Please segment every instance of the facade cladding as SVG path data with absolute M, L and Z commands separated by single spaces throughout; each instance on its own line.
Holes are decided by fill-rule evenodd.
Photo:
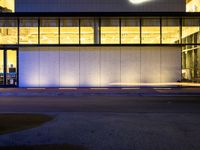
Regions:
M 123 87 L 171 85 L 178 82 L 183 81 L 198 82 L 200 77 L 200 14 L 196 12 L 194 13 L 186 13 L 186 4 L 185 0 L 147 0 L 142 3 L 132 3 L 128 0 L 114 0 L 110 1 L 98 0 L 85 0 L 84 2 L 79 0 L 60 0 L 56 1 L 50 0 L 39 0 L 16 0 L 15 13 L 0 13 L 0 86 L 35 87 Z
M 146 2 L 134 5 L 128 0 L 16 0 L 17 5 L 16 6 L 16 11 L 19 12 L 185 12 L 186 7 L 185 6 L 185 0 L 139 0 L 142 1 L 148 1 Z M 131 0 L 134 1 L 139 1 L 137 0 Z

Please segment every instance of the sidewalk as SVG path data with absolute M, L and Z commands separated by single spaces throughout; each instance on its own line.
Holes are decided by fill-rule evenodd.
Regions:
M 200 88 L 0 88 L 0 96 L 102 96 L 150 96 L 200 96 Z

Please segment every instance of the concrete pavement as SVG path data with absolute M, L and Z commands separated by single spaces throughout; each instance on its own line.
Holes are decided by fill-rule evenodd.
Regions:
M 1 88 L 0 91 L 0 96 L 50 96 L 200 96 L 200 88 L 196 87 L 190 87 L 186 88 L 187 87 L 183 88 Z
M 200 150 L 200 144 L 199 142 L 200 138 L 200 114 L 180 113 L 124 113 L 57 113 L 53 113 L 56 117 L 56 119 L 51 122 L 45 124 L 40 127 L 20 132 L 0 136 L 0 146 L 5 146 L 45 144 L 51 144 L 49 143 L 60 144 L 65 143 L 82 145 L 91 150 Z
M 34 96 L 30 97 L 24 96 L 12 96 L 0 97 L 0 113 L 9 112 L 43 113 L 55 116 L 54 120 L 36 128 L 4 135 L 0 135 L 0 146 L 5 146 L 49 144 L 73 144 L 82 145 L 88 148 L 88 150 L 200 150 L 200 101 L 199 97 L 192 96 L 169 96 L 171 97 L 161 96 L 152 97 L 146 96 L 105 96 L 91 95 L 89 96 Z

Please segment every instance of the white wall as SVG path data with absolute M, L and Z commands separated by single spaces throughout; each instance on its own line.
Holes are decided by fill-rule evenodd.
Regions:
M 139 47 L 123 47 L 121 51 L 121 82 L 123 86 L 123 83 L 127 84 L 128 83 L 140 83 L 141 79 L 141 48 Z
M 22 87 L 124 87 L 131 86 L 142 83 L 155 83 L 176 82 L 181 79 L 181 47 L 163 47 L 152 47 L 44 47 L 38 48 L 24 47 L 19 49 L 19 86 Z
M 68 47 L 67 49 L 64 47 L 60 47 L 60 77 L 59 75 L 60 81 L 60 87 L 70 87 L 79 86 L 79 74 L 80 70 L 79 65 L 79 48 L 73 47 Z M 57 51 L 59 51 L 59 48 L 57 48 Z

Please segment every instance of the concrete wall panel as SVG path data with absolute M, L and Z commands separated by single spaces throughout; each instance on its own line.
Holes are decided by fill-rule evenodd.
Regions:
M 60 76 L 59 65 L 60 61 L 59 54 L 59 49 L 57 48 L 52 47 L 44 48 L 46 47 L 41 47 L 40 50 L 40 87 L 59 87 L 60 85 Z
M 162 47 L 161 50 L 161 82 L 174 82 L 181 81 L 181 48 L 179 47 Z
M 101 67 L 100 71 L 101 79 L 101 87 L 116 87 L 120 86 L 121 79 L 121 74 L 120 57 L 120 48 L 118 47 L 101 47 Z
M 81 47 L 80 50 L 80 87 L 99 87 L 100 85 L 100 47 Z
M 121 76 L 122 86 L 131 86 L 133 84 L 139 84 L 140 82 L 140 51 L 140 47 L 125 47 L 121 49 Z
M 141 47 L 141 83 L 159 83 L 160 81 L 160 47 Z
M 45 47 L 39 48 L 25 47 L 19 49 L 19 86 L 22 87 L 124 87 L 137 85 L 145 83 L 175 82 L 181 79 L 181 47 L 136 47 L 110 47 L 103 46 L 105 47 Z
M 39 58 L 40 52 L 38 47 L 34 48 L 32 47 L 27 48 L 29 49 L 25 48 L 20 48 L 19 55 L 20 60 L 19 63 L 19 82 L 20 80 L 19 85 L 21 87 L 39 87 L 39 63 L 40 65 Z
M 60 47 L 60 86 L 63 87 L 78 87 L 79 85 L 79 52 L 79 48 L 73 47 Z

